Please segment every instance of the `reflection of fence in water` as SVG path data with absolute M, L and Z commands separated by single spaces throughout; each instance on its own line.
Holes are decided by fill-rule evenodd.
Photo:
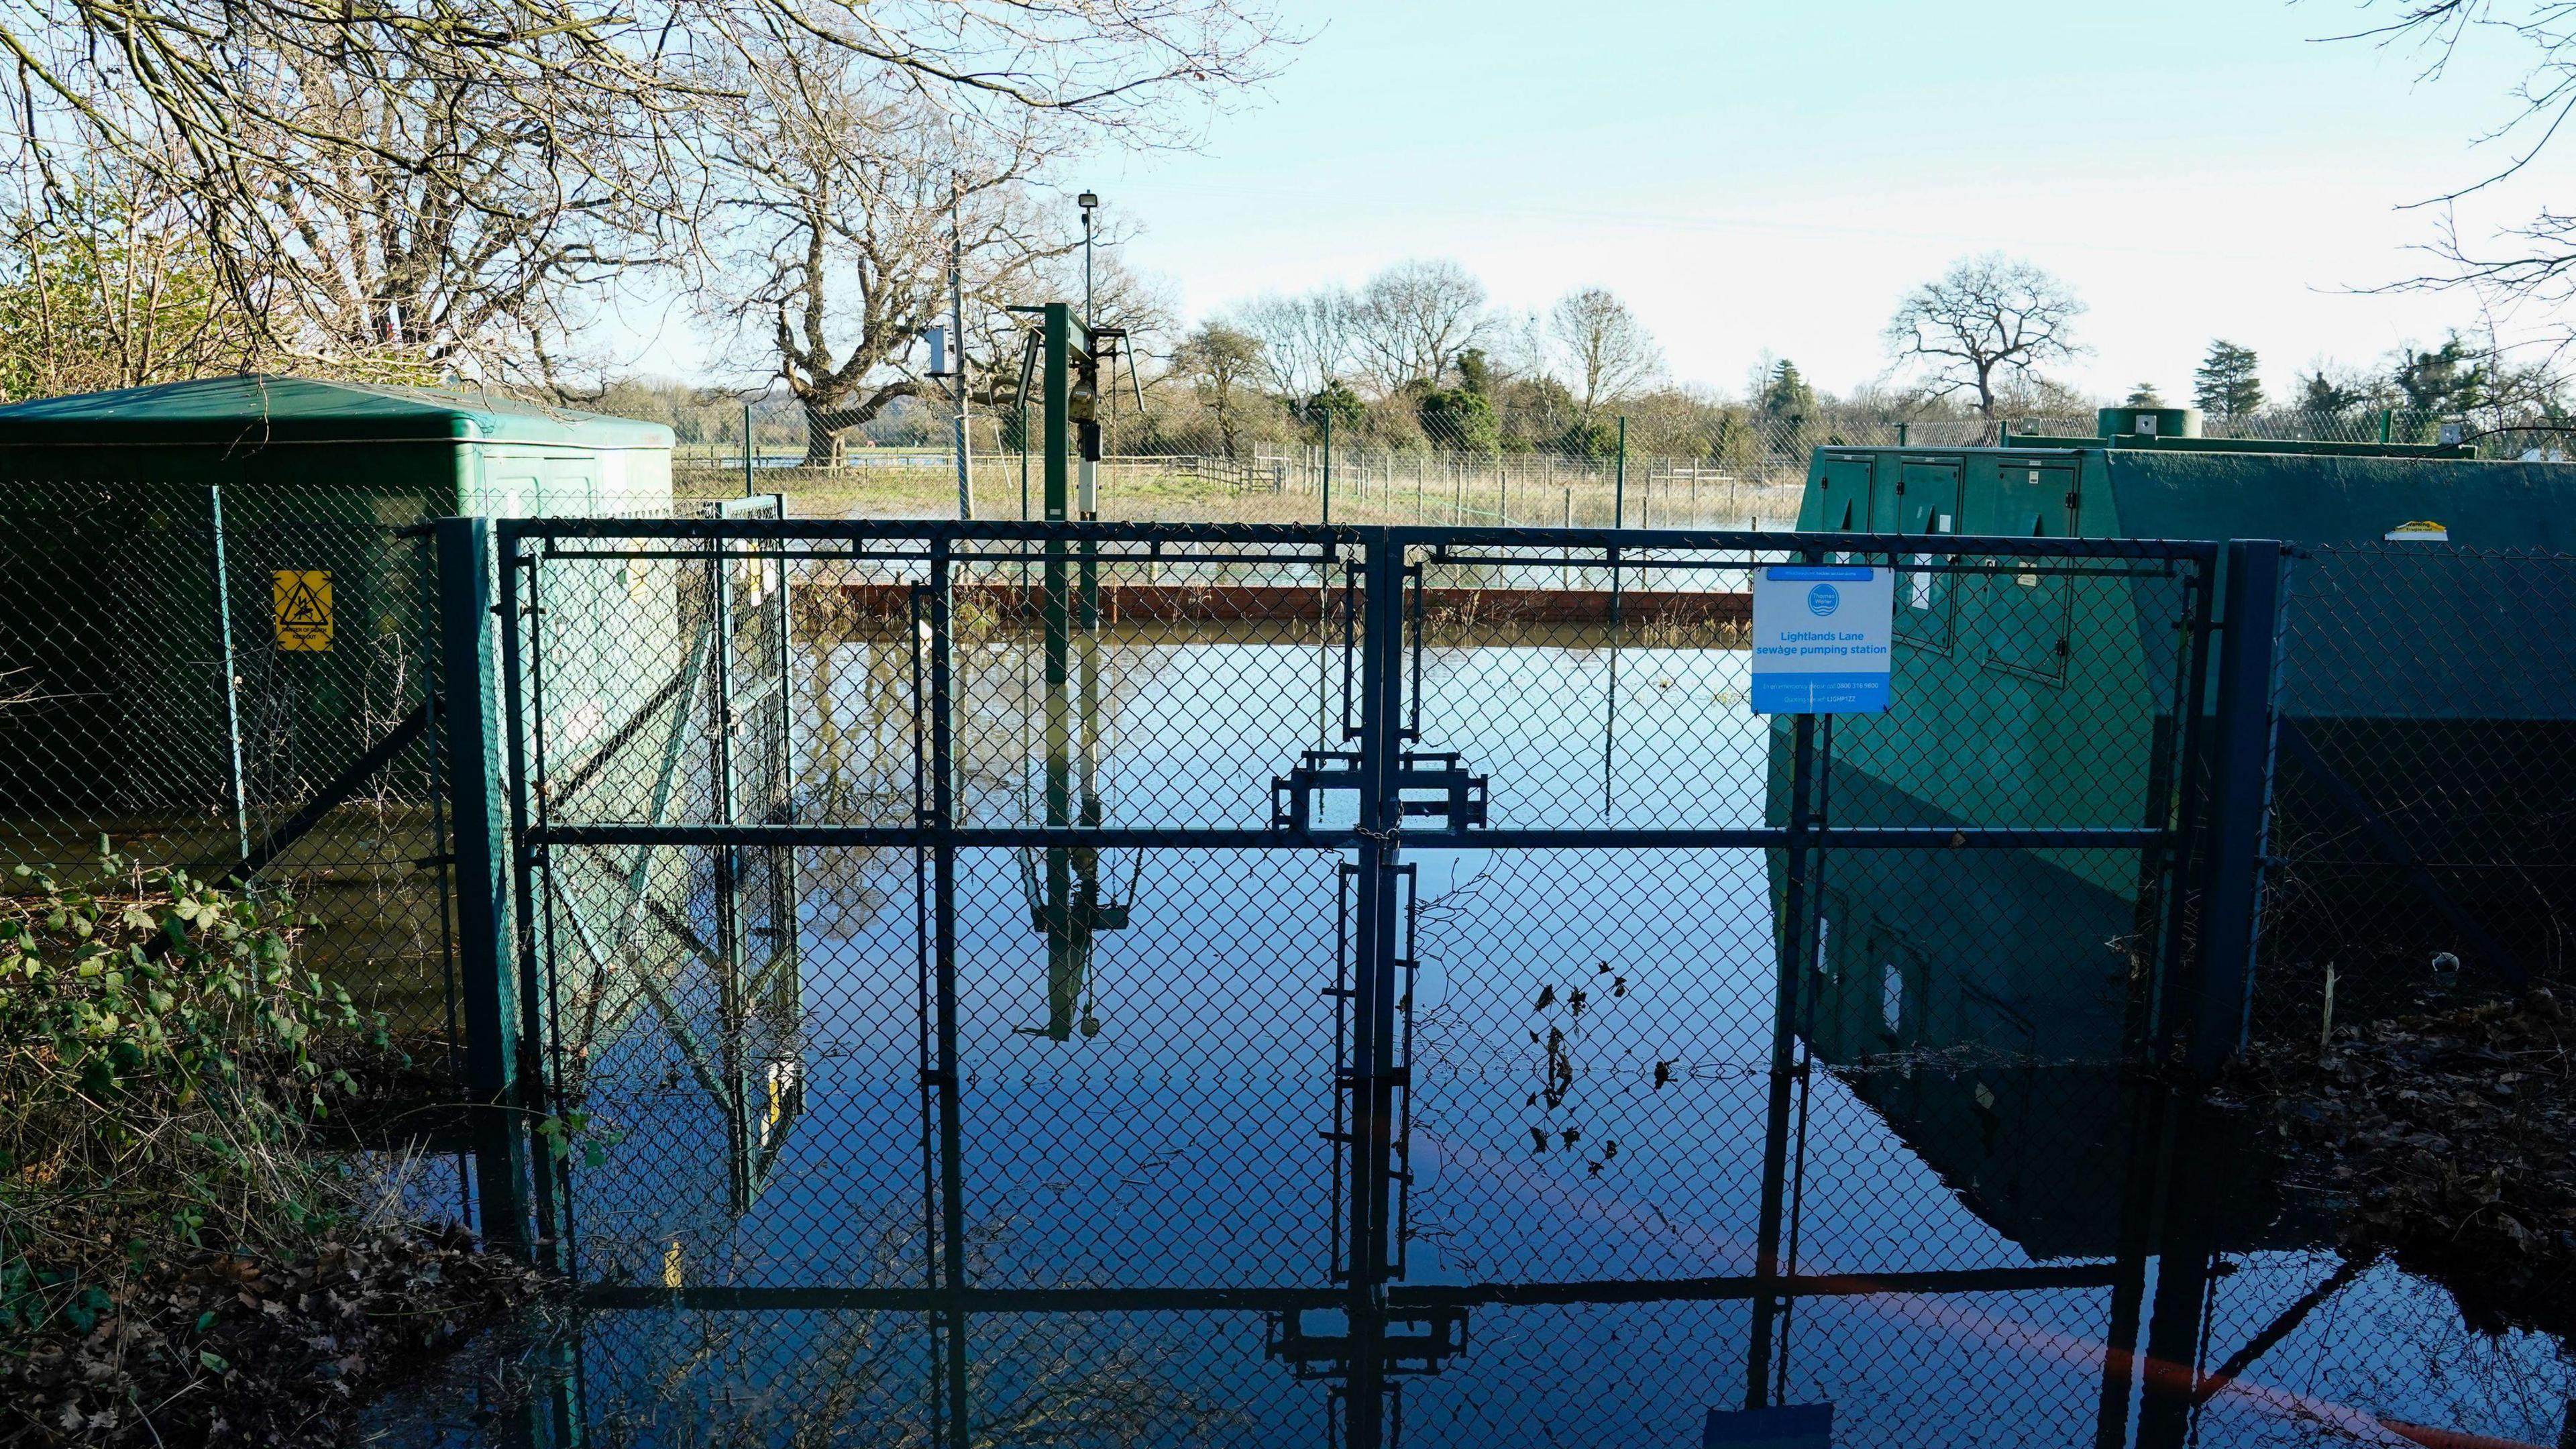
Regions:
M 848 813 L 895 832 L 804 848 L 805 876 L 841 875 L 859 898 L 807 920 L 805 1101 L 768 1189 L 746 1213 L 687 1178 L 711 1137 L 666 1118 L 671 1051 L 623 1062 L 596 1101 L 641 1128 L 601 1172 L 579 1176 L 591 1264 L 643 1280 L 596 1285 L 605 1302 L 676 1290 L 696 1305 L 901 1301 L 977 1335 L 1047 1293 L 1263 1293 L 1272 1356 L 1361 1386 L 1338 1404 L 1379 1402 L 1324 1310 L 1352 1301 L 1333 1273 L 1347 1200 L 1351 1094 L 1369 1078 L 1337 1070 L 1353 982 L 1352 882 L 1393 867 L 1397 916 L 1419 903 L 1419 947 L 1399 928 L 1368 943 L 1396 968 L 1401 1155 L 1409 1204 L 1367 1231 L 1397 1256 L 1379 1329 L 1465 1324 L 1503 1337 L 1526 1306 L 1651 1295 L 1732 1295 L 1724 1312 L 1664 1304 L 1632 1311 L 1700 1315 L 1675 1372 L 1727 1375 L 1712 1403 L 1743 1390 L 1745 1360 L 1882 1388 L 1905 1354 L 1950 1361 L 1885 1329 L 1844 1334 L 1832 1296 L 1950 1306 L 2014 1294 L 2014 1316 L 2129 1346 L 2147 1272 L 2120 1212 L 2158 1182 L 2161 1154 L 2127 1152 L 2124 1084 L 2056 1069 L 2055 1057 L 2099 1054 L 2094 998 L 2118 995 L 2127 894 L 2095 885 L 2075 910 L 2066 889 L 2137 874 L 2166 814 L 2119 790 L 2085 798 L 2070 777 L 2138 764 L 2139 730 L 2023 730 L 2018 701 L 2077 726 L 2128 707 L 2085 687 L 2098 663 L 2161 681 L 2177 663 L 2121 626 L 2191 602 L 2162 559 L 2106 580 L 2065 569 L 2071 613 L 2098 618 L 2059 671 L 2005 670 L 2030 561 L 1987 558 L 1923 597 L 1960 611 L 1939 646 L 1984 712 L 1908 707 L 2081 767 L 1964 782 L 1935 846 L 1837 848 L 1814 951 L 1816 1073 L 1777 1063 L 1776 879 L 1778 732 L 1742 716 L 1722 635 L 1629 654 L 1606 621 L 1555 617 L 1575 602 L 1426 596 L 1420 673 L 1388 642 L 1390 576 L 1357 606 L 1361 673 L 1393 683 L 1382 732 L 1422 700 L 1420 750 L 1471 749 L 1502 835 L 1405 822 L 1401 858 L 1319 810 L 1328 838 L 1268 835 L 1262 777 L 1344 722 L 1335 572 L 1308 557 L 1309 584 L 1268 581 L 1253 564 L 1132 560 L 1103 581 L 1122 609 L 1093 639 L 1125 717 L 1104 762 L 1122 771 L 1103 826 L 1163 834 L 1080 1006 L 1099 1034 L 1044 1030 L 1048 922 L 1031 918 L 1017 808 L 978 815 L 1036 756 L 1019 690 L 1045 640 L 1005 592 L 1015 560 L 949 566 L 951 630 L 912 612 L 921 561 L 853 565 L 836 617 L 800 604 L 797 634 L 803 788 L 837 729 Z M 2053 1443 L 2130 1360 L 2124 1345 L 2021 1373 L 1994 1409 Z M 2022 955 L 2083 991 L 2072 1035 L 2041 1019 L 2027 981 L 1954 969 L 1976 955 Z M 1982 763 L 1955 750 L 1908 754 L 1854 726 L 1837 747 L 1902 784 Z M 2024 849 L 1968 840 L 2001 824 L 2103 831 L 2121 844 Z M 1835 828 L 1922 824 L 1840 776 Z M 926 1229 L 885 1263 L 870 1211 L 889 1202 L 920 1211 Z M 1939 932 L 1899 919 L 1909 871 L 1953 898 Z M 1568 563 L 1528 541 L 1481 577 L 1526 583 Z M 2158 1341 L 2192 1337 L 2169 1319 L 2205 1300 L 2196 1279 L 2156 1297 Z M 945 663 L 952 739 L 925 742 L 926 688 Z M 1881 954 L 1949 977 L 1885 988 Z M 1701 843 L 1639 848 L 1617 832 L 1670 826 Z M 2158 1241 L 2159 1273 L 2201 1271 L 2180 1241 Z M 2281 1246 L 2296 1226 L 2221 1240 L 2231 1252 Z M 924 788 L 945 764 L 970 782 L 945 805 Z M 929 1224 L 953 1190 L 965 1244 Z M 1615 700 L 1628 751 L 1596 749 Z M 2015 861 L 2064 876 L 2043 891 L 2017 881 Z M 960 1261 L 975 1301 L 929 1278 Z M 1896 1424 L 1871 1421 L 1855 1441 L 1904 1441 Z M 968 1372 L 962 1402 L 1009 1394 Z M 1551 1332 L 1547 1354 L 1581 1356 L 1585 1340 Z M 1440 573 L 1426 590 L 1473 590 L 1465 573 Z M 1480 1370 L 1432 1352 L 1453 1385 Z

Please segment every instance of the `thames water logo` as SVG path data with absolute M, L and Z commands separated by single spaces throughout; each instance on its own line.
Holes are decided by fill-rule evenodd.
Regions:
M 1809 591 L 1806 600 L 1810 612 L 1819 617 L 1831 616 L 1840 605 L 1840 593 L 1830 584 L 1819 583 Z

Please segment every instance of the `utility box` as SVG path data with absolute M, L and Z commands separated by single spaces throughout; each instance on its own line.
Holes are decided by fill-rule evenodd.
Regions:
M 2496 985 L 2556 959 L 2558 925 L 2576 909 L 2576 630 L 2576 466 L 2477 459 L 2466 446 L 2234 440 L 2191 436 L 2191 419 L 2104 408 L 2097 437 L 2005 436 L 1991 447 L 1821 447 L 1812 458 L 1798 528 L 1911 536 L 1897 555 L 1893 710 L 1842 724 L 1832 796 L 1835 824 L 1947 826 L 1999 820 L 2092 828 L 2159 824 L 2174 781 L 2149 775 L 2177 724 L 2212 708 L 2178 677 L 2184 601 L 2172 579 L 2085 578 L 2080 568 L 1941 572 L 1945 559 L 1989 563 L 1943 542 L 1949 536 L 2282 540 L 2294 545 L 2281 664 L 2279 760 L 2255 1023 L 2319 1033 L 2328 968 L 2339 973 L 2334 1021 L 2408 1007 L 2445 970 Z M 2138 983 L 2113 943 L 2153 929 L 2152 863 L 2129 851 L 1988 852 L 1981 889 L 1965 892 L 1955 863 L 1917 869 L 1901 855 L 1837 863 L 1824 899 L 1837 966 L 1817 1008 L 1817 1050 L 1830 1060 L 1969 1044 L 2050 1059 L 2104 1060 L 2140 1031 Z M 1785 797 L 1784 747 L 1774 741 L 1774 812 Z M 2221 629 L 2273 629 L 2275 620 L 2218 620 Z
M 72 815 L 104 825 L 178 809 L 220 820 L 240 782 L 253 805 L 292 799 L 352 761 L 420 696 L 429 666 L 427 541 L 405 531 L 442 515 L 668 514 L 672 433 L 666 426 L 461 393 L 253 375 L 41 400 L 0 407 L 0 664 L 29 703 L 0 713 L 0 754 L 24 763 L 0 777 L 0 809 Z
M 2102 438 L 2198 438 L 2202 436 L 2202 413 L 2196 408 L 2168 408 L 2160 406 L 2118 406 L 2097 411 L 2097 430 Z
M 400 1025 L 436 1028 L 445 1015 L 436 770 L 425 707 L 438 664 L 429 519 L 455 514 L 668 515 L 672 434 L 666 426 L 466 393 L 251 375 L 0 406 L 0 702 L 0 861 L 60 869 L 90 859 L 102 835 L 141 859 L 219 873 L 261 846 L 333 783 L 364 782 L 263 873 L 291 883 L 328 926 L 316 957 Z M 566 623 L 612 641 L 629 611 L 668 611 L 670 602 L 617 587 L 596 598 L 554 600 Z M 566 687 L 606 699 L 612 684 L 572 678 Z M 603 648 L 597 673 L 618 670 Z

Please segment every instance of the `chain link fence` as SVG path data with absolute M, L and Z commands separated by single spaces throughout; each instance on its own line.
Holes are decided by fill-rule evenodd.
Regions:
M 2138 625 L 2188 612 L 2193 573 L 2168 559 L 1894 555 L 1901 697 L 1920 721 L 1841 722 L 1811 744 L 1746 714 L 1744 578 L 1760 551 L 1460 536 L 1395 575 L 1392 728 L 1418 777 L 1378 974 L 1404 1075 L 1364 1119 L 1388 1125 L 1383 1236 L 1351 1216 L 1370 1167 L 1359 1134 L 1360 818 L 1336 775 L 1363 705 L 1372 587 L 1347 536 L 1319 528 L 1044 549 L 1037 534 L 954 550 L 937 600 L 920 536 L 794 532 L 758 503 L 730 540 L 555 529 L 523 602 L 538 758 L 552 1070 L 596 1121 L 603 1162 L 571 1172 L 590 1421 L 606 1437 L 819 1432 L 860 1422 L 929 1443 L 1034 1437 L 1328 1443 L 1360 1417 L 1387 1443 L 1684 1440 L 1711 1404 L 1834 1402 L 1840 1441 L 2184 1442 L 2131 1400 L 2165 1365 L 2209 1443 L 2368 1437 L 2393 1418 L 2545 1443 L 2568 1396 L 2564 1363 L 2520 1340 L 2458 1341 L 2421 1281 L 2333 1258 L 2319 1213 L 2171 1156 L 2127 1075 L 2149 1028 L 2168 801 L 2191 777 L 2177 746 L 2189 634 Z M 419 499 L 145 484 L 0 484 L 0 862 L 58 868 L 116 846 L 216 875 L 253 861 L 322 917 L 312 959 L 417 1043 L 455 1040 L 439 766 L 421 716 L 435 642 Z M 2409 544 L 2310 551 L 2292 570 L 2257 1036 L 2300 1041 L 2341 1021 L 2565 979 L 2567 612 L 2576 559 Z M 1425 446 L 1333 444 L 1333 516 L 1462 519 L 1600 523 L 1744 503 L 1655 462 L 1633 424 L 1626 465 L 1505 451 L 1491 469 Z M 1823 850 L 1793 911 L 1781 845 L 1803 747 L 1815 829 L 1935 831 L 1939 842 Z M 1207 496 L 1322 507 L 1321 441 L 1265 486 L 1192 475 Z M 2141 1241 L 2138 1202 L 2199 1190 L 2228 1204 L 2199 1241 Z M 1349 1281 L 1372 1247 L 1388 1252 L 1382 1322 L 1349 1317 Z M 1985 850 L 1976 831 L 2041 827 L 2137 833 Z M 1785 956 L 1796 1004 L 1788 1071 L 1775 1058 Z M 921 835 L 945 791 L 947 866 Z M 941 1001 L 941 879 L 954 972 Z M 2185 1330 L 2146 1294 L 2198 1306 Z M 1351 1397 L 1364 1352 L 1385 1376 Z
M 367 1012 L 383 1014 L 396 1043 L 432 1079 L 451 1073 L 458 1028 L 442 761 L 433 709 L 438 644 L 428 520 L 453 508 L 415 489 L 179 483 L 142 479 L 116 483 L 0 480 L 0 760 L 0 869 L 85 874 L 104 845 L 143 864 L 289 891 L 315 922 L 303 939 L 304 957 Z M 669 513 L 642 494 L 595 501 L 613 513 Z
M 457 1004 L 448 964 L 442 795 L 428 709 L 435 668 L 427 540 L 406 529 L 402 510 L 356 493 L 135 482 L 119 484 L 0 482 L 0 758 L 0 862 L 55 873 L 83 873 L 105 845 L 148 864 L 181 867 L 208 881 L 240 874 L 289 891 L 320 923 L 305 936 L 306 958 L 368 1011 L 384 1013 L 401 1043 L 436 1069 L 453 1039 Z
M 1815 730 L 1748 711 L 1745 588 L 1756 566 L 1835 552 L 1822 537 L 1635 544 L 1454 530 L 1403 540 L 1309 527 L 938 535 L 902 525 L 526 523 L 500 531 L 522 636 L 508 690 L 531 761 L 525 786 L 553 1089 L 611 1139 L 563 1191 L 577 1279 L 612 1316 L 667 1300 L 749 1313 L 796 1302 L 831 1316 L 782 1331 L 828 1354 L 859 1333 L 874 1364 L 924 1397 L 835 1410 L 921 1426 L 1007 1423 L 1041 1392 L 1185 1420 L 1241 1412 L 1239 1349 L 1339 1397 L 1279 1409 L 1373 1443 L 1444 1402 L 1438 1383 L 1475 1340 L 1583 1355 L 1605 1329 L 1671 1345 L 1722 1332 L 1727 1366 L 1689 1371 L 1689 1405 L 1640 1403 L 1649 1381 L 1606 1356 L 1567 1412 L 1595 1426 L 1860 1383 L 1902 1346 L 1861 1283 L 1897 1283 L 1949 1314 L 2009 1302 L 2035 1332 L 2112 1333 L 2124 1188 L 2136 1172 L 2118 1066 L 2146 1055 L 2180 844 L 2170 832 L 2195 631 L 2163 626 L 2207 604 L 2208 548 L 2092 540 L 1984 540 L 1973 554 L 1842 559 L 1896 565 L 1919 644 L 1899 654 L 1896 713 Z M 2001 1353 L 1987 1412 L 2047 1433 L 2099 1413 L 2100 1374 Z M 607 1317 L 584 1355 L 638 1387 L 670 1342 L 649 1316 Z M 1905 1442 L 1912 1391 L 1884 1380 L 1849 1403 L 1849 1442 Z M 1945 749 L 1954 729 L 2058 745 L 2040 771 Z M 786 789 L 740 797 L 746 751 Z M 1370 761 L 1397 769 L 1396 799 L 1361 784 Z M 1387 1295 L 1376 1317 L 1348 1311 L 1363 1286 Z
M 1600 409 L 1587 418 L 1557 408 L 1523 409 L 1461 389 L 1403 394 L 1370 402 L 1343 391 L 1299 407 L 1247 392 L 1223 400 L 1179 378 L 1133 387 L 1122 378 L 1101 402 L 1104 442 L 1097 483 L 1101 518 L 1133 521 L 1784 528 L 1794 521 L 1808 460 L 1817 446 L 1972 446 L 2012 436 L 2095 437 L 2092 414 L 1978 416 L 1826 402 L 1792 414 L 1674 394 Z M 676 431 L 675 486 L 698 498 L 780 492 L 793 516 L 823 518 L 957 518 L 960 493 L 953 405 L 908 397 L 870 415 L 768 395 L 755 401 L 673 402 L 656 415 Z M 2509 429 L 2415 410 L 2277 411 L 2203 419 L 2204 436 L 2269 441 L 2433 443 L 2464 440 L 2483 458 L 2560 457 L 2567 438 L 2545 426 Z M 1045 518 L 1043 467 L 1030 453 L 1038 404 L 1007 393 L 1001 403 L 969 405 L 967 479 L 975 519 Z
M 2412 542 L 2311 549 L 2293 565 L 2283 638 L 2276 799 L 2254 1027 L 2272 1039 L 2324 1041 L 2333 1025 L 2454 1005 L 2570 980 L 2571 932 L 2576 923 L 2576 659 L 2565 633 L 2576 599 L 2576 557 Z

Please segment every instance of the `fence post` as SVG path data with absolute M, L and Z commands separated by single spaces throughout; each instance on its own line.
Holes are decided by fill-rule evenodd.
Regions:
M 944 1416 L 951 1446 L 968 1443 L 969 1378 L 966 1359 L 968 1274 L 962 1156 L 962 1108 L 959 1095 L 958 936 L 955 766 L 951 539 L 943 534 L 931 539 L 927 603 L 929 607 L 931 796 L 927 824 L 931 839 L 933 959 L 932 1001 L 936 1058 L 930 1074 L 939 1094 L 940 1287 L 945 1289 L 947 1348 Z M 1060 431 L 1050 431 L 1051 457 L 1061 456 Z
M 440 662 L 438 718 L 449 809 L 456 924 L 455 949 L 465 1036 L 465 1086 L 472 1111 L 478 1226 L 487 1245 L 525 1258 L 529 1249 L 526 1141 L 519 1100 L 517 1011 L 511 997 L 510 863 L 505 822 L 502 735 L 495 682 L 489 519 L 443 518 L 435 522 Z
M 2275 734 L 2274 691 L 2286 548 L 2276 540 L 2239 540 L 2229 542 L 2210 760 L 2211 804 L 2202 859 L 2203 887 L 2194 1011 L 2187 1047 L 2190 1068 L 2204 1076 L 2217 1072 L 2242 1047 L 2252 983 L 2271 792 Z
M 1754 1296 L 1748 1346 L 1745 1408 L 1754 1410 L 1768 1404 L 1777 1323 L 1784 1305 L 1776 1286 L 1781 1273 L 1784 1205 L 1789 1149 L 1789 1124 L 1796 1071 L 1797 1004 L 1807 976 L 1812 924 L 1819 911 L 1811 899 L 1809 850 L 1816 848 L 1817 715 L 1802 712 L 1792 718 L 1790 791 L 1784 848 L 1783 895 L 1777 929 L 1774 1014 L 1766 1098 L 1766 1125 L 1758 1206 Z M 1803 562 L 1820 562 L 1825 554 L 1812 548 L 1803 552 Z M 1777 739 L 1765 718 L 1766 745 Z
M 1627 467 L 1627 418 L 1621 414 L 1617 421 L 1617 447 L 1614 480 L 1614 531 L 1624 528 L 1624 497 Z M 1622 622 L 1622 577 L 1619 565 L 1620 552 L 1615 544 L 1605 551 L 1610 574 L 1610 595 L 1608 615 L 1615 645 L 1616 631 Z
M 1348 1311 L 1349 1373 L 1345 1398 L 1349 1449 L 1379 1449 L 1385 1373 L 1385 1283 L 1392 1272 L 1395 1094 L 1406 1067 L 1397 1060 L 1399 965 L 1404 925 L 1397 884 L 1401 858 L 1401 765 L 1404 548 L 1379 531 L 1367 542 L 1363 574 L 1356 921 L 1352 1014 Z
M 1321 522 L 1327 526 L 1330 522 L 1331 488 L 1332 480 L 1331 409 L 1329 405 L 1322 410 Z
M 1614 515 L 1612 527 L 1616 529 L 1625 527 L 1624 498 L 1627 468 L 1627 418 L 1623 414 L 1617 418 L 1617 438 L 1614 481 Z
M 212 580 L 218 626 L 219 662 L 222 673 L 230 749 L 230 780 L 239 859 L 248 860 L 251 850 L 247 819 L 247 798 L 240 710 L 238 665 L 229 609 L 229 592 L 221 486 L 208 486 L 211 536 Z
M 1560 575 L 1560 589 L 1571 591 L 1571 565 L 1572 549 L 1570 545 L 1561 552 Z M 1572 526 L 1571 485 L 1564 485 L 1562 497 L 1562 527 L 1570 530 Z
M 742 463 L 744 484 L 744 497 L 754 496 L 756 491 L 754 481 L 753 422 L 753 403 L 747 400 L 743 405 Z

